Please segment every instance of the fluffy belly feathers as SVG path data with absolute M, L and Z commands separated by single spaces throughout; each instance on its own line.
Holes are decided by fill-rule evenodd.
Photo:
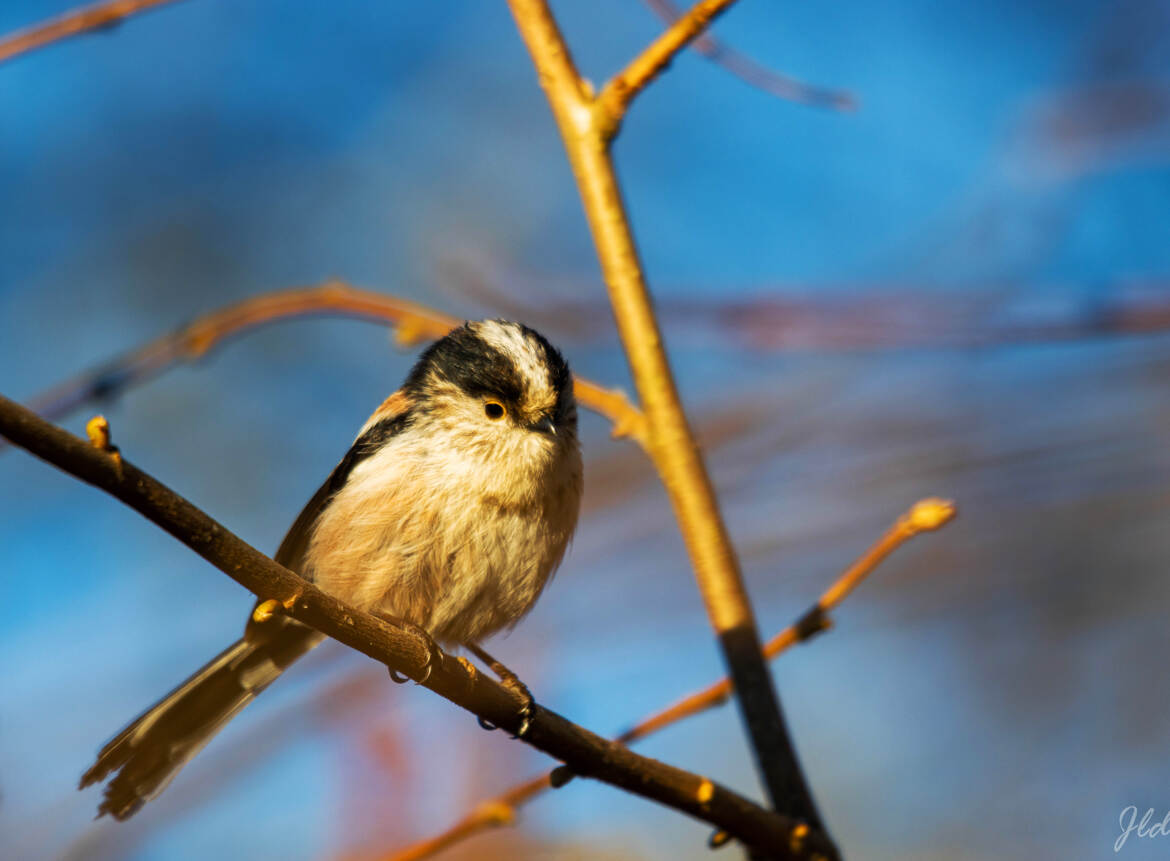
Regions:
M 576 522 L 580 485 L 580 471 L 536 483 L 544 493 L 528 495 L 523 487 L 512 486 L 497 494 L 484 487 L 468 488 L 468 482 L 410 480 L 375 462 L 352 478 L 323 511 L 310 541 L 304 573 L 320 588 L 364 610 L 379 610 L 421 626 L 442 644 L 472 643 L 514 624 L 528 612 L 563 555 Z M 403 488 L 415 488 L 413 499 Z

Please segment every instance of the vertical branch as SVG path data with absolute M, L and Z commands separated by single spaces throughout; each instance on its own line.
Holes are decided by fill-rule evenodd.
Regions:
M 595 98 L 576 70 L 564 40 L 545 0 L 508 0 L 519 30 L 528 48 L 559 127 L 578 186 L 621 337 L 647 419 L 649 449 L 667 490 L 689 553 L 710 620 L 717 633 L 766 788 L 776 809 L 803 819 L 825 832 L 791 744 L 778 700 L 762 656 L 758 631 L 735 555 L 704 464 L 682 408 L 642 270 L 608 148 L 630 101 L 714 16 L 731 5 L 731 0 L 705 0 L 690 11 Z

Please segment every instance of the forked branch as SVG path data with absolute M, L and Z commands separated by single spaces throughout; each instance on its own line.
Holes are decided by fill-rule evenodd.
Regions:
M 603 123 L 605 137 L 613 137 L 630 104 L 637 95 L 667 67 L 678 53 L 701 36 L 715 18 L 727 10 L 737 0 L 704 0 L 692 7 L 690 11 L 674 20 L 666 31 L 605 85 L 595 102 L 604 113 Z
M 810 84 L 769 68 L 728 46 L 705 32 L 693 41 L 692 46 L 695 51 L 722 67 L 748 84 L 775 97 L 811 106 L 844 111 L 854 110 L 857 106 L 857 99 L 847 91 Z M 682 13 L 672 0 L 646 0 L 647 4 L 668 24 L 672 24 L 680 18 Z
M 647 421 L 649 450 L 666 488 L 683 535 L 710 620 L 716 632 L 765 787 L 775 808 L 805 821 L 830 842 L 790 741 L 771 678 L 763 659 L 755 619 L 714 491 L 679 397 L 639 259 L 608 148 L 632 99 L 680 50 L 702 32 L 713 17 L 728 8 L 733 0 L 706 0 L 697 4 L 596 97 L 575 67 L 567 45 L 545 0 L 509 0 L 515 21 L 530 54 L 556 120 L 577 183 L 620 334 Z

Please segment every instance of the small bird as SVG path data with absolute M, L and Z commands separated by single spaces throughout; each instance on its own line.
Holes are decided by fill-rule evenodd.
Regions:
M 572 378 L 563 356 L 539 333 L 514 321 L 467 322 L 427 348 L 409 373 L 404 384 L 373 413 L 342 460 L 297 517 L 273 558 L 330 594 L 361 609 L 404 621 L 444 645 L 464 645 L 488 661 L 478 641 L 519 621 L 530 610 L 562 558 L 576 526 L 583 481 Z M 223 726 L 295 661 L 323 640 L 324 635 L 282 614 L 261 622 L 259 613 L 246 626 L 244 636 L 130 724 L 102 749 L 95 764 L 80 778 L 82 789 L 114 773 L 97 812 L 123 821 L 159 794 L 176 774 Z M 501 665 L 492 665 L 507 681 L 520 682 Z

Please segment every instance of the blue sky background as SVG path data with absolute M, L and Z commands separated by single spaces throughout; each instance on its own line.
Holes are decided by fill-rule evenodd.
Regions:
M 808 4 L 744 1 L 715 28 L 723 41 L 782 72 L 856 93 L 861 110 L 842 115 L 779 101 L 689 54 L 638 100 L 615 148 L 632 218 L 686 403 L 701 433 L 765 633 L 785 626 L 905 507 L 926 494 L 958 499 L 961 520 L 893 557 L 838 613 L 836 630 L 774 663 L 798 747 L 832 832 L 852 859 L 1107 858 L 1126 804 L 1166 812 L 1168 552 L 1170 340 L 1157 333 L 1038 343 L 995 337 L 1019 319 L 1077 327 L 1170 300 L 1170 6 L 1164 2 L 926 2 Z M 185 1 L 101 34 L 72 40 L 0 66 L 0 392 L 20 400 L 213 308 L 263 292 L 335 276 L 467 316 L 524 312 L 565 350 L 578 374 L 629 387 L 573 183 L 547 107 L 504 3 Z M 546 762 L 420 689 L 394 687 L 363 657 L 324 646 L 246 712 L 131 823 L 92 822 L 98 791 L 75 792 L 76 779 L 111 734 L 238 634 L 250 600 L 237 585 L 121 505 L 17 452 L 0 453 L 0 641 L 0 857 L 22 859 L 336 858 L 346 850 L 385 850 L 431 833 Z M 103 406 L 123 453 L 261 548 L 270 551 L 372 408 L 399 383 L 411 361 L 375 325 L 316 319 L 269 327 Z M 612 732 L 719 675 L 719 658 L 663 493 L 640 454 L 586 417 L 587 509 L 572 553 L 535 613 L 492 649 L 524 676 L 540 700 L 596 731 Z M 707 858 L 706 829 L 641 800 L 580 780 L 523 810 L 520 826 L 470 843 L 451 858 Z M 555 4 L 582 71 L 601 83 L 661 29 L 650 10 L 633 0 Z M 736 715 L 726 707 L 651 738 L 639 749 L 759 795 Z M 0 5 L 0 33 L 63 11 L 60 1 L 14 0 Z M 1118 858 L 1162 858 L 1170 842 L 1132 839 Z M 92 409 L 64 422 L 78 433 Z

